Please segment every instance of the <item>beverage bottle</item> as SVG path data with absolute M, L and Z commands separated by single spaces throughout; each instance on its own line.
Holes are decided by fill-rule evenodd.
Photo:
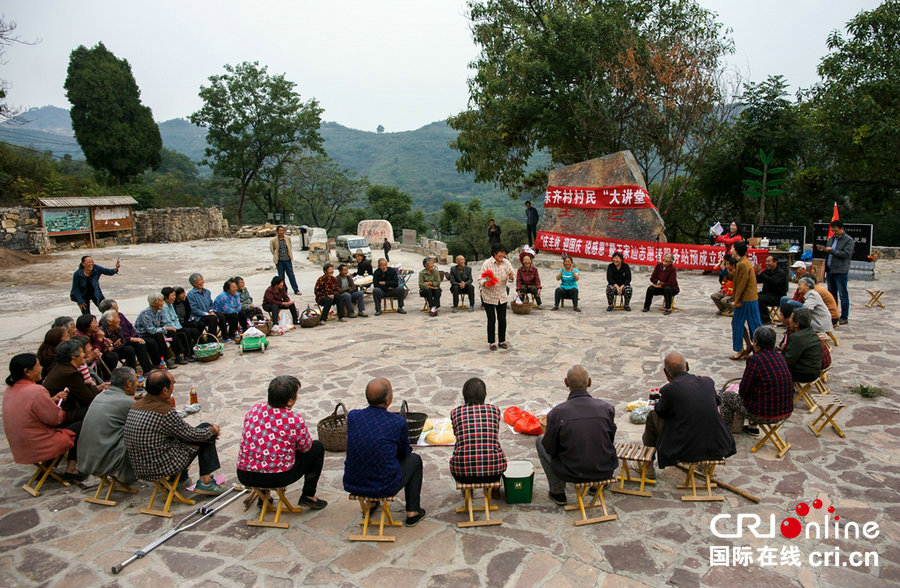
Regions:
M 198 404 L 198 398 L 196 390 L 194 386 L 193 385 L 190 389 L 189 398 L 189 403 L 193 405 L 194 404 Z

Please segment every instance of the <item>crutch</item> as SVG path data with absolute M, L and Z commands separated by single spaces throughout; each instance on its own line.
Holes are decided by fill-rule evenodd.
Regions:
M 118 574 L 126 566 L 136 560 L 142 558 L 154 549 L 181 532 L 188 530 L 227 506 L 249 491 L 245 488 L 236 484 L 234 486 L 185 517 L 171 530 L 161 537 L 136 552 L 126 560 L 120 564 L 111 568 L 112 574 Z M 216 503 L 233 492 L 238 492 L 216 508 L 210 508 Z M 188 521 L 199 514 L 203 516 L 186 525 Z

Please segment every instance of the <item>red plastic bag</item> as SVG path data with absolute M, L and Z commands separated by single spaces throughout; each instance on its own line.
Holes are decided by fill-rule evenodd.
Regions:
M 505 422 L 510 426 L 514 426 L 516 422 L 524 411 L 515 406 L 512 406 L 505 410 L 503 417 Z
M 505 422 L 514 429 L 515 432 L 531 435 L 540 435 L 542 431 L 539 419 L 530 413 L 522 410 L 516 406 L 512 406 L 505 410 L 503 417 Z

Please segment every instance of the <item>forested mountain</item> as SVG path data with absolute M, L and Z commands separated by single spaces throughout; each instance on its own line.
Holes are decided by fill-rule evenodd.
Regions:
M 444 122 L 438 121 L 416 130 L 392 133 L 377 133 L 351 129 L 334 122 L 324 122 L 320 130 L 328 155 L 342 167 L 368 177 L 371 183 L 395 186 L 413 196 L 415 205 L 428 213 L 437 212 L 445 200 L 469 201 L 472 197 L 480 197 L 485 209 L 492 208 L 502 216 L 518 216 L 523 203 L 510 200 L 506 194 L 490 186 L 474 183 L 471 174 L 459 174 L 455 167 L 456 152 L 447 145 L 458 134 Z M 74 138 L 67 110 L 52 106 L 31 109 L 23 114 L 19 124 L 7 123 L 0 125 L 0 141 L 30 147 L 39 151 L 51 151 L 57 156 L 69 155 L 76 159 L 83 159 L 83 154 Z M 158 123 L 164 147 L 186 155 L 198 163 L 203 159 L 206 145 L 205 130 L 179 118 Z

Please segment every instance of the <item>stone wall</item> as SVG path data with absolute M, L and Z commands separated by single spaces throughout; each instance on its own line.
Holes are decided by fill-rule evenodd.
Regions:
M 180 242 L 207 238 L 224 237 L 228 235 L 228 224 L 222 215 L 221 210 L 213 208 L 185 207 L 183 208 L 151 209 L 140 211 L 134 211 L 135 228 L 134 232 L 137 243 Z
M 13 250 L 46 252 L 48 246 L 46 235 L 40 225 L 37 211 L 28 207 L 17 207 L 15 208 L 0 208 L 0 226 L 2 226 L 2 240 L 0 246 Z
M 445 264 L 449 263 L 448 258 L 448 249 L 445 242 L 433 239 L 422 238 L 416 248 L 416 253 L 421 255 L 435 258 L 437 264 Z

